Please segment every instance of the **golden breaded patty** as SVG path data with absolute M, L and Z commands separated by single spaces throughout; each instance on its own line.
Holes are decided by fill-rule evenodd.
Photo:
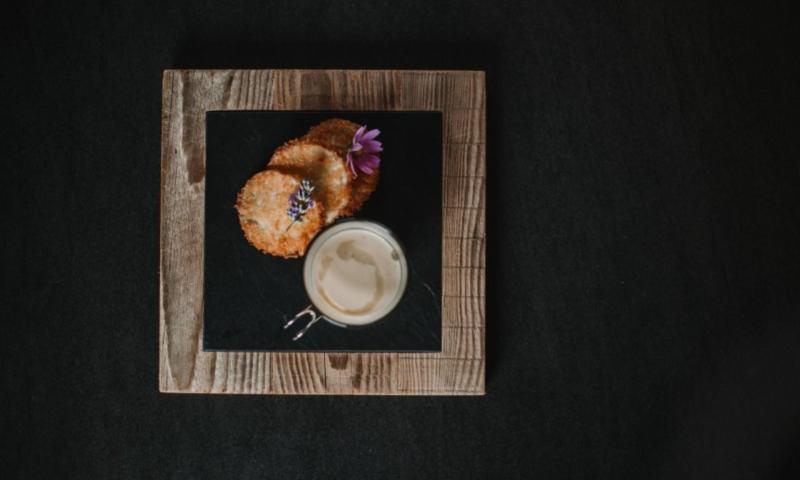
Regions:
M 351 197 L 351 179 L 345 162 L 341 156 L 335 151 L 318 144 L 302 140 L 292 140 L 275 150 L 268 164 L 269 168 L 283 172 L 299 175 L 314 182 L 316 196 L 326 207 L 323 215 L 325 224 L 329 224 L 339 217 L 347 206 Z
M 337 152 L 344 158 L 352 143 L 353 136 L 360 126 L 353 122 L 344 119 L 336 118 L 323 121 L 323 122 L 310 128 L 306 135 L 302 138 L 324 146 Z
M 324 205 L 315 199 L 314 205 L 305 214 L 301 221 L 293 223 L 287 212 L 290 206 L 290 196 L 299 189 L 301 176 L 268 170 L 257 173 L 248 180 L 238 195 L 236 205 L 242 230 L 249 243 L 262 252 L 287 258 L 302 256 L 314 235 L 322 228 Z
M 302 139 L 318 144 L 335 151 L 344 159 L 352 143 L 353 136 L 361 125 L 343 119 L 335 118 L 324 121 L 313 127 L 309 131 Z M 363 205 L 377 187 L 380 175 L 379 166 L 371 176 L 359 171 L 357 176 L 348 168 L 351 177 L 352 191 L 351 199 L 341 213 L 344 217 L 355 214 Z

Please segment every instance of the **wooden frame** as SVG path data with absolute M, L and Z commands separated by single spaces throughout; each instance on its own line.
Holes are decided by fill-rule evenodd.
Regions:
M 161 392 L 182 393 L 304 394 L 471 395 L 485 393 L 485 78 L 481 71 L 340 70 L 166 70 L 163 76 L 160 249 L 160 344 L 159 387 Z M 202 348 L 205 163 L 205 113 L 209 110 L 425 110 L 443 112 L 443 245 L 442 352 L 432 353 L 203 352 Z

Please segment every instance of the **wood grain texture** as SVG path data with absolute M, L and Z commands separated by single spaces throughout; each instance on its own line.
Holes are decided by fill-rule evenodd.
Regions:
M 159 384 L 161 392 L 182 393 L 418 395 L 470 395 L 485 393 L 485 80 L 483 72 L 469 71 L 315 70 L 167 70 L 163 77 L 161 177 L 160 273 L 160 359 Z M 211 110 L 426 110 L 443 112 L 443 239 L 442 351 L 434 353 L 206 352 L 202 350 L 205 171 L 205 113 Z
M 485 239 L 481 238 L 445 238 L 443 246 L 443 267 L 485 267 Z
M 443 200 L 445 207 L 485 208 L 484 181 L 484 177 L 475 177 L 457 176 L 455 177 L 447 178 L 444 183 Z
M 485 226 L 485 208 L 481 207 L 472 208 L 466 207 L 448 207 L 443 207 L 444 212 L 443 225 L 443 232 L 444 238 L 484 238 Z M 444 190 L 447 191 L 447 185 Z
M 481 296 L 466 296 L 462 297 L 452 296 L 444 296 L 443 300 L 442 321 L 444 330 L 447 327 L 485 327 L 485 297 Z

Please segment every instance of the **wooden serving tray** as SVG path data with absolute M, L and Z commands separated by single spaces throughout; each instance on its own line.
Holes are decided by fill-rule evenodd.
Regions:
M 159 388 L 164 393 L 459 395 L 484 394 L 485 379 L 485 84 L 484 71 L 330 70 L 167 70 L 163 74 L 160 251 L 160 343 Z M 433 353 L 214 352 L 202 351 L 205 172 L 205 113 L 210 110 L 423 110 L 443 112 L 442 352 Z

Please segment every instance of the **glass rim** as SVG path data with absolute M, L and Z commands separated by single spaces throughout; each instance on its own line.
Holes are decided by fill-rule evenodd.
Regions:
M 407 255 L 404 245 L 389 227 L 382 223 L 372 220 L 356 218 L 348 218 L 336 222 L 322 230 L 312 241 L 304 258 L 303 273 L 303 284 L 310 303 L 322 313 L 325 320 L 337 326 L 345 328 L 359 328 L 371 326 L 386 318 L 397 306 L 405 295 L 409 275 Z M 352 229 L 360 229 L 376 235 L 398 250 L 400 254 L 401 276 L 400 285 L 394 296 L 388 303 L 384 313 L 370 322 L 359 324 L 346 323 L 335 315 L 329 315 L 329 308 L 322 308 L 310 293 L 310 271 L 313 260 L 326 240 L 339 233 Z M 353 223 L 366 225 L 361 229 L 356 225 L 348 226 Z

